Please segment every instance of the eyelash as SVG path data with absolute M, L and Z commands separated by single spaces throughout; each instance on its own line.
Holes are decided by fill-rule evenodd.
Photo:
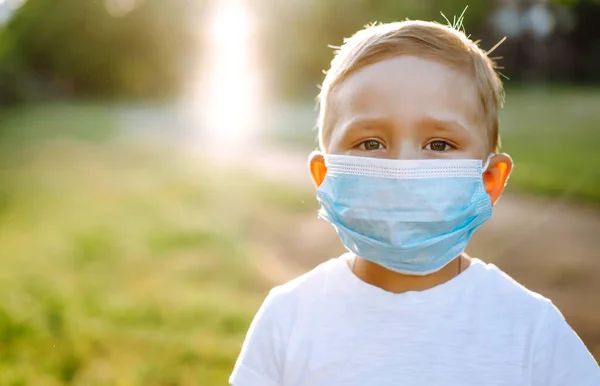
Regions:
M 381 148 L 385 148 L 385 147 L 382 142 L 374 139 L 368 139 L 370 140 L 365 140 L 361 142 L 357 145 L 357 148 L 359 148 L 362 150 L 367 151 L 371 151 L 380 150 Z M 368 149 L 366 148 L 366 144 L 370 142 L 374 142 L 378 144 L 379 144 L 380 148 L 378 149 Z
M 425 148 L 433 143 L 440 142 L 444 144 L 448 147 L 448 149 L 440 150 L 426 149 L 428 150 L 438 152 L 443 152 L 445 151 L 457 149 L 457 147 L 451 143 L 447 141 L 439 139 L 438 139 L 428 142 L 425 146 Z M 381 148 L 385 148 L 383 144 L 379 141 L 374 139 L 371 139 L 360 142 L 356 147 L 361 148 L 361 150 L 370 151 L 379 150 L 381 149 L 370 149 L 370 150 L 366 148 L 366 144 L 370 142 L 374 142 L 379 144 Z
M 433 143 L 440 142 L 444 144 L 449 148 L 447 149 L 441 150 L 425 149 L 428 150 L 438 152 L 442 152 L 456 149 L 457 147 L 451 143 L 447 141 L 439 139 L 438 139 L 428 142 L 425 146 L 425 148 Z

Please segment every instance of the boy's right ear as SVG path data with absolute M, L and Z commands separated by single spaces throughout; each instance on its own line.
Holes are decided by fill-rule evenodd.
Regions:
M 324 155 L 319 151 L 313 151 L 309 157 L 309 167 L 311 175 L 315 184 L 317 188 L 321 185 L 326 176 L 327 170 L 325 163 Z

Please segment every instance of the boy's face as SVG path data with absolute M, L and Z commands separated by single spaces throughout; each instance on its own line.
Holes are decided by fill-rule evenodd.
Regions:
M 338 86 L 330 97 L 329 113 L 332 124 L 330 130 L 324 134 L 325 151 L 330 154 L 339 154 L 394 159 L 474 158 L 485 161 L 490 151 L 488 133 L 481 118 L 480 106 L 474 86 L 468 77 L 448 66 L 431 60 L 408 56 L 401 56 L 372 64 L 351 75 Z M 507 155 L 500 154 L 493 157 L 484 178 L 486 189 L 494 202 L 499 198 L 513 163 Z M 326 172 L 322 155 L 316 153 L 311 156 L 311 172 L 317 185 L 321 184 Z

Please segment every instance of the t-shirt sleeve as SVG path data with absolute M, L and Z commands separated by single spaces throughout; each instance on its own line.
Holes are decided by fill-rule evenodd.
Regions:
M 534 345 L 533 362 L 532 385 L 537 386 L 557 386 L 561 385 L 580 386 L 600 386 L 600 369 L 589 351 L 575 332 L 568 324 L 561 313 L 552 303 L 548 303 L 547 312 L 537 333 Z
M 229 379 L 229 383 L 234 386 L 277 386 L 281 384 L 281 376 L 282 360 L 285 348 L 283 342 L 285 335 L 286 311 L 282 309 L 284 304 L 272 289 L 252 321 L 233 371 Z

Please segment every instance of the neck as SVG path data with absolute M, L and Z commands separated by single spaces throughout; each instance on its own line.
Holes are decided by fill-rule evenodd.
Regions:
M 444 283 L 455 277 L 463 271 L 469 266 L 471 261 L 470 257 L 463 253 L 437 272 L 424 276 L 408 275 L 395 272 L 387 269 L 375 263 L 357 256 L 353 265 L 353 271 L 356 276 L 366 283 L 373 285 L 392 293 L 400 293 L 410 291 L 423 291 Z

